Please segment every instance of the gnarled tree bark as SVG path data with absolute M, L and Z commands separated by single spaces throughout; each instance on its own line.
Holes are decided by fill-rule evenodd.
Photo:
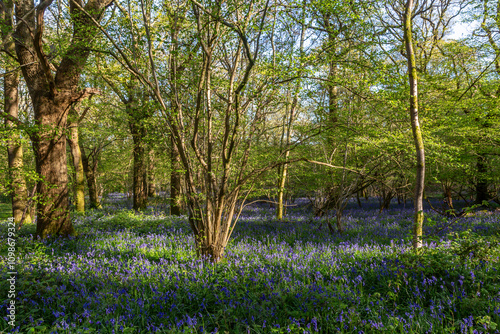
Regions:
M 68 195 L 68 180 L 66 160 L 66 131 L 68 113 L 72 105 L 93 93 L 92 89 L 80 90 L 78 86 L 80 76 L 90 53 L 90 47 L 97 31 L 94 21 L 99 21 L 106 7 L 113 0 L 89 0 L 85 5 L 79 0 L 69 0 L 70 17 L 73 24 L 73 34 L 71 42 L 63 55 L 61 62 L 57 67 L 50 63 L 49 57 L 44 54 L 42 45 L 44 25 L 44 13 L 53 0 L 45 0 L 35 7 L 33 0 L 18 0 L 15 8 L 16 18 L 19 23 L 15 32 L 16 52 L 33 105 L 37 130 L 32 139 L 36 162 L 36 170 L 40 178 L 37 188 L 38 201 L 37 212 L 37 228 L 36 235 L 43 238 L 53 235 L 67 236 L 73 234 L 74 230 L 69 218 Z M 87 13 L 81 12 L 82 5 Z

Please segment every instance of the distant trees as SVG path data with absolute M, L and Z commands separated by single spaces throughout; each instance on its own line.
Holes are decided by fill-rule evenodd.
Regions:
M 414 187 L 415 223 L 414 246 L 419 247 L 422 233 L 424 184 L 430 192 L 442 192 L 448 208 L 452 210 L 454 196 L 479 202 L 493 199 L 498 186 L 498 86 L 498 46 L 495 2 L 485 1 L 483 6 L 470 10 L 470 16 L 482 21 L 476 32 L 483 44 L 445 39 L 452 21 L 466 4 L 447 0 L 411 1 L 300 1 L 296 2 L 187 0 L 159 3 L 149 0 L 136 1 L 70 0 L 68 8 L 51 6 L 53 1 L 2 1 L 4 90 L 2 118 L 7 119 L 9 159 L 16 218 L 25 206 L 27 191 L 18 167 L 21 161 L 17 130 L 26 126 L 17 115 L 15 100 L 19 66 L 31 98 L 35 125 L 29 133 L 36 157 L 38 213 L 38 236 L 70 235 L 73 230 L 68 215 L 68 164 L 74 172 L 76 211 L 85 210 L 85 188 L 88 188 L 90 207 L 100 208 L 99 193 L 132 187 L 134 210 L 145 210 L 149 195 L 154 195 L 149 165 L 163 167 L 158 185 L 170 189 L 170 214 L 177 215 L 187 211 L 199 255 L 208 256 L 214 261 L 220 260 L 236 223 L 239 208 L 246 196 L 268 196 L 276 201 L 276 219 L 284 219 L 286 196 L 309 196 L 317 216 L 329 217 L 334 213 L 336 226 L 328 219 L 331 233 L 343 232 L 343 210 L 353 196 L 361 206 L 363 195 L 380 197 L 380 210 L 388 209 L 393 198 L 405 201 Z M 66 142 L 73 159 L 67 161 Z

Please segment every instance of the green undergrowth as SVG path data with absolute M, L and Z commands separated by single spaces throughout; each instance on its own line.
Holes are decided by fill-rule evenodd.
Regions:
M 500 322 L 499 232 L 492 227 L 475 229 L 488 232 L 484 235 L 469 229 L 450 233 L 443 237 L 431 239 L 422 249 L 413 251 L 406 240 L 394 242 L 378 229 L 378 225 L 392 226 L 396 223 L 389 217 L 362 236 L 362 223 L 340 238 L 306 224 L 291 221 L 282 224 L 264 220 L 242 224 L 228 246 L 223 260 L 215 265 L 196 260 L 191 233 L 183 218 L 155 217 L 122 211 L 114 215 L 103 212 L 73 216 L 78 236 L 67 239 L 58 238 L 33 242 L 34 226 L 25 226 L 18 232 L 17 245 L 18 265 L 16 311 L 17 328 L 11 328 L 4 319 L 0 319 L 0 330 L 28 333 L 153 333 L 156 327 L 158 333 L 319 333 L 457 333 L 497 333 Z M 2 242 L 0 266 L 4 266 L 7 249 Z M 7 291 L 9 285 L 2 275 L 0 291 Z M 7 311 L 5 302 L 0 307 L 3 314 Z M 486 224 L 499 224 L 495 219 Z

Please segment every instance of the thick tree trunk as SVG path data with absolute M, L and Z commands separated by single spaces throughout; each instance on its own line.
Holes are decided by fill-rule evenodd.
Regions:
M 483 154 L 479 154 L 477 158 L 477 162 L 476 166 L 477 170 L 476 195 L 475 204 L 481 204 L 485 201 L 489 201 L 488 188 L 488 184 L 486 175 L 487 171 L 486 156 Z
M 105 8 L 112 0 L 88 0 L 85 5 L 78 1 L 69 1 L 70 17 L 73 30 L 72 38 L 58 66 L 51 64 L 51 59 L 45 54 L 43 45 L 44 13 L 51 4 L 51 0 L 40 2 L 36 8 L 33 0 L 17 0 L 15 8 L 17 25 L 15 33 L 16 54 L 32 101 L 37 129 L 37 133 L 32 138 L 36 161 L 36 169 L 40 180 L 37 185 L 38 204 L 37 215 L 37 236 L 44 238 L 51 235 L 59 235 L 68 236 L 74 232 L 69 216 L 68 199 L 68 180 L 66 160 L 66 138 L 65 134 L 68 112 L 71 105 L 92 94 L 90 89 L 79 91 L 79 79 L 91 50 L 91 45 L 98 30 L 93 21 L 100 21 Z M 88 15 L 82 14 L 83 8 Z M 53 68 L 57 69 L 54 76 Z
M 416 62 L 413 48 L 412 33 L 412 16 L 413 0 L 407 0 L 404 18 L 404 39 L 408 62 L 408 76 L 410 88 L 410 116 L 414 141 L 416 153 L 417 167 L 415 184 L 414 203 L 415 216 L 414 217 L 413 242 L 413 248 L 419 248 L 422 246 L 422 235 L 424 215 L 423 212 L 423 198 L 425 174 L 425 157 L 423 140 L 418 117 L 418 84 Z
M 181 160 L 179 154 L 178 149 L 174 142 L 173 138 L 171 138 L 171 158 L 170 191 L 170 215 L 181 216 L 181 175 L 179 171 L 181 168 Z
M 142 120 L 132 119 L 129 122 L 130 129 L 133 140 L 133 192 L 133 209 L 137 211 L 146 209 L 148 197 L 147 180 L 147 161 L 145 137 L 146 131 L 141 121 Z M 133 111 L 128 113 L 132 116 Z
M 74 118 L 78 116 L 73 114 L 72 117 L 73 118 L 69 126 L 70 128 L 70 136 L 68 140 L 72 157 L 73 166 L 75 170 L 75 183 L 74 187 L 76 211 L 81 213 L 85 212 L 85 176 L 83 168 L 82 156 L 80 147 L 79 143 L 78 122 Z
M 67 160 L 66 151 L 66 137 L 65 133 L 67 116 L 66 111 L 70 106 L 66 103 L 51 99 L 41 94 L 33 99 L 37 125 L 40 129 L 34 137 L 33 144 L 36 160 L 36 170 L 41 179 L 37 186 L 37 193 L 39 200 L 37 207 L 37 236 L 44 238 L 53 235 L 60 235 L 67 236 L 74 233 L 73 227 L 69 217 Z

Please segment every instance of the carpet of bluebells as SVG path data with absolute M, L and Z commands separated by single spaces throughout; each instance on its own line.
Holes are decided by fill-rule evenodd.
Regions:
M 392 208 L 380 214 L 374 203 L 365 203 L 361 209 L 351 203 L 345 213 L 345 234 L 330 234 L 325 222 L 313 218 L 306 204 L 298 200 L 298 206 L 289 208 L 285 221 L 275 221 L 273 210 L 266 205 L 254 205 L 244 211 L 221 262 L 215 265 L 196 258 L 191 234 L 185 217 L 173 218 L 153 210 L 144 214 L 136 214 L 112 203 L 102 210 L 72 217 L 78 234 L 75 238 L 33 241 L 34 226 L 24 226 L 17 236 L 16 328 L 7 323 L 7 229 L 4 223 L 0 228 L 0 332 L 33 333 L 379 333 L 500 333 L 500 213 L 496 211 L 480 211 L 452 222 L 426 210 L 425 245 L 419 252 L 412 251 L 410 238 L 412 217 L 411 205 Z

